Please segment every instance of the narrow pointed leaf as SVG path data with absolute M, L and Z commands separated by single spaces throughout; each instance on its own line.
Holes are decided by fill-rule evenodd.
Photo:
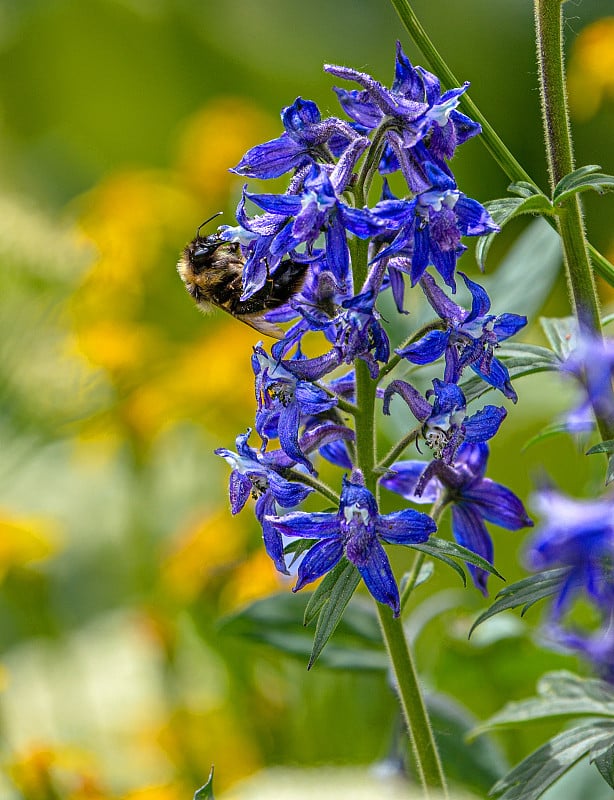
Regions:
M 326 575 L 311 595 L 306 606 L 303 621 L 303 625 L 308 626 L 318 615 L 322 607 L 330 598 L 331 593 L 335 585 L 344 573 L 351 572 L 352 565 L 346 559 L 342 559 L 338 565 Z
M 606 751 L 614 735 L 614 722 L 596 722 L 571 728 L 555 737 L 524 760 L 490 790 L 492 795 L 499 796 L 501 800 L 536 800 L 571 767 L 584 756 L 593 751 L 599 756 Z
M 614 439 L 600 442 L 589 449 L 585 454 L 588 455 L 599 453 L 605 453 L 610 454 L 614 453 Z
M 504 587 L 497 595 L 493 604 L 476 619 L 471 628 L 469 635 L 483 622 L 493 616 L 503 611 L 522 606 L 522 616 L 534 604 L 540 600 L 555 594 L 559 591 L 561 585 L 566 578 L 569 567 L 544 571 Z
M 553 203 L 558 204 L 563 202 L 574 194 L 585 191 L 592 190 L 602 194 L 608 191 L 614 191 L 614 176 L 598 172 L 600 168 L 594 165 L 581 168 L 572 172 L 562 178 L 555 188 L 553 195 Z
M 546 426 L 540 431 L 526 442 L 522 447 L 523 452 L 538 443 L 561 433 L 569 433 L 567 423 L 562 422 L 560 423 L 552 423 Z
M 361 577 L 354 565 L 348 562 L 332 589 L 328 598 L 320 610 L 317 623 L 312 650 L 308 665 L 308 670 L 312 667 L 335 630 L 349 601 L 357 587 Z
M 443 556 L 447 558 L 459 559 L 478 567 L 504 580 L 500 574 L 490 562 L 464 547 L 455 543 L 437 537 L 431 536 L 427 542 L 410 546 L 433 557 L 440 558 Z
M 194 800 L 214 800 L 213 787 L 213 783 L 214 767 L 212 766 L 207 783 L 195 792 L 194 796 Z
M 612 788 L 614 789 L 614 742 L 608 749 L 601 753 L 591 761 L 595 764 L 595 765 L 603 778 L 608 784 Z

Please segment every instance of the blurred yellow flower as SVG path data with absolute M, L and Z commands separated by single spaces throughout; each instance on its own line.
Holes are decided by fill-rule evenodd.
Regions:
M 248 738 L 248 734 L 243 732 L 241 719 L 235 719 L 227 706 L 205 713 L 198 713 L 185 709 L 177 708 L 160 734 L 160 743 L 174 764 L 190 766 L 190 773 L 201 772 L 203 785 L 208 777 L 211 765 L 215 765 L 215 789 L 217 793 L 257 771 L 262 765 L 260 754 L 255 743 Z
M 260 547 L 238 565 L 229 576 L 225 584 L 221 599 L 222 609 L 227 613 L 258 599 L 277 592 L 288 583 L 275 568 L 263 547 Z
M 587 119 L 595 115 L 603 103 L 614 99 L 614 17 L 605 17 L 589 25 L 582 31 L 574 42 L 569 65 L 569 90 L 571 111 L 580 119 Z
M 178 147 L 177 166 L 185 183 L 204 196 L 211 205 L 202 212 L 204 218 L 228 203 L 230 189 L 240 187 L 245 180 L 228 172 L 230 168 L 237 164 L 248 148 L 280 134 L 271 118 L 246 98 L 221 97 L 212 101 L 188 120 L 181 135 Z
M 98 775 L 98 767 L 92 754 L 78 748 L 47 745 L 32 745 L 28 750 L 12 759 L 7 766 L 8 775 L 26 800 L 46 800 L 57 797 L 63 800 L 110 800 L 110 796 L 101 787 Z
M 185 603 L 192 601 L 203 589 L 211 578 L 221 571 L 226 570 L 237 561 L 244 549 L 246 540 L 246 529 L 230 516 L 229 509 L 225 508 L 216 513 L 206 516 L 179 533 L 172 547 L 171 551 L 162 564 L 162 581 L 173 596 Z
M 139 789 L 122 796 L 122 800 L 186 800 L 186 794 L 176 787 L 167 785 L 165 786 L 152 786 Z
M 59 537 L 58 526 L 51 520 L 40 517 L 20 517 L 14 516 L 0 510 L 0 580 L 11 567 L 21 567 L 47 559 L 57 551 L 60 542 Z

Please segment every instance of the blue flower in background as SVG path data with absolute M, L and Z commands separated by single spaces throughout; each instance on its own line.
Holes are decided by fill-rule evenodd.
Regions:
M 605 625 L 593 634 L 588 634 L 575 630 L 566 630 L 562 626 L 555 624 L 548 625 L 545 630 L 545 635 L 559 645 L 568 650 L 572 650 L 589 661 L 602 679 L 614 684 L 614 613 L 611 613 L 609 619 Z
M 608 616 L 614 607 L 614 500 L 612 496 L 594 500 L 580 500 L 568 497 L 549 487 L 536 492 L 535 507 L 543 518 L 528 546 L 526 557 L 529 567 L 536 571 L 568 566 L 569 571 L 552 608 L 553 619 L 558 619 L 569 606 L 574 597 L 582 593 Z
M 236 439 L 236 452 L 221 448 L 215 449 L 215 453 L 225 459 L 232 468 L 229 483 L 229 493 L 232 515 L 236 514 L 243 509 L 250 495 L 256 500 L 255 514 L 262 526 L 265 549 L 279 571 L 288 574 L 284 559 L 282 538 L 266 519 L 267 515 L 276 513 L 276 503 L 285 508 L 291 508 L 301 503 L 313 490 L 305 485 L 285 479 L 278 471 L 291 465 L 284 453 L 280 452 L 263 454 L 250 447 L 247 442 L 251 432 L 249 428 L 247 433 L 238 435 Z
M 381 543 L 413 545 L 425 541 L 436 529 L 436 525 L 428 515 L 409 509 L 380 516 L 375 498 L 364 486 L 359 472 L 355 471 L 350 479 L 344 476 L 338 513 L 306 512 L 293 512 L 284 516 L 269 516 L 268 521 L 279 533 L 287 536 L 319 540 L 308 550 L 299 567 L 295 592 L 333 569 L 344 556 L 356 566 L 370 592 L 378 602 L 389 605 L 396 617 L 400 612 L 400 601 L 398 589 L 388 558 Z
M 585 336 L 580 338 L 576 347 L 561 367 L 562 371 L 574 376 L 584 389 L 584 397 L 580 405 L 567 415 L 567 426 L 570 431 L 577 432 L 593 429 L 594 423 L 593 410 L 603 420 L 614 425 L 614 393 L 613 389 L 614 369 L 614 340 Z
M 451 465 L 458 449 L 463 442 L 474 444 L 485 442 L 495 435 L 507 413 L 504 408 L 489 405 L 469 416 L 466 409 L 466 401 L 462 390 L 455 384 L 433 379 L 433 389 L 427 392 L 426 397 L 434 397 L 432 406 L 411 384 L 399 380 L 391 381 L 384 393 L 383 414 L 389 414 L 391 397 L 396 393 L 400 395 L 408 405 L 412 413 L 422 424 L 422 436 L 436 459 L 442 459 Z
M 459 380 L 465 367 L 470 366 L 483 380 L 502 391 L 504 395 L 515 402 L 518 398 L 511 384 L 508 370 L 502 362 L 493 355 L 500 342 L 516 334 L 527 322 L 526 317 L 514 314 L 489 315 L 490 300 L 485 290 L 462 273 L 459 272 L 472 296 L 472 309 L 468 312 L 447 298 L 430 275 L 426 272 L 421 279 L 421 285 L 430 304 L 447 326 L 444 330 L 433 330 L 416 342 L 395 352 L 415 364 L 428 364 L 445 355 L 444 381 L 455 383 Z
M 494 550 L 491 537 L 485 525 L 485 520 L 510 530 L 516 530 L 533 525 L 520 499 L 508 488 L 485 477 L 489 449 L 485 443 L 461 445 L 452 466 L 440 460 L 427 464 L 423 461 L 401 461 L 393 464 L 388 474 L 382 478 L 381 485 L 414 503 L 434 503 L 443 499 L 451 504 L 452 526 L 453 535 L 458 543 L 493 563 Z M 487 591 L 488 572 L 468 563 L 475 586 L 486 595 Z

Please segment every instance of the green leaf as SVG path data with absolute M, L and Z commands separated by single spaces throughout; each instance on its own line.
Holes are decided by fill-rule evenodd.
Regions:
M 570 568 L 566 567 L 545 571 L 529 577 L 505 587 L 498 593 L 493 604 L 476 619 L 469 632 L 469 637 L 476 628 L 487 619 L 503 611 L 521 606 L 523 606 L 521 614 L 523 616 L 530 607 L 540 600 L 557 593 L 566 577 Z
M 597 171 L 601 168 L 596 165 L 590 165 L 576 170 L 563 177 L 556 186 L 553 195 L 553 203 L 560 204 L 573 195 L 577 193 L 589 190 L 594 190 L 601 194 L 614 190 L 614 177 Z
M 614 453 L 614 439 L 600 442 L 589 449 L 585 454 L 588 455 L 599 453 L 605 453 L 610 454 Z
M 349 601 L 357 587 L 360 580 L 360 575 L 353 564 L 347 561 L 347 566 L 337 580 L 331 590 L 327 600 L 323 604 L 319 614 L 314 638 L 313 647 L 307 668 L 311 669 L 335 630 Z
M 614 321 L 614 313 L 610 314 L 609 314 L 602 318 L 601 323 L 603 327 L 607 326 L 609 324 Z
M 610 455 L 607 466 L 605 484 L 606 486 L 614 481 L 614 440 L 606 440 L 590 448 L 585 455 L 589 455 L 597 453 L 605 453 Z
M 300 622 L 305 613 L 309 599 L 308 592 L 298 594 L 282 593 L 258 600 L 232 616 L 224 619 L 220 626 L 224 633 L 242 637 L 251 641 L 270 646 L 288 655 L 305 661 L 309 659 L 313 649 L 313 636 Z M 337 629 L 334 642 L 330 643 L 319 659 L 322 666 L 338 669 L 357 670 L 382 670 L 387 668 L 387 658 L 383 649 L 380 630 L 372 605 L 358 600 L 347 607 Z
M 535 184 L 525 181 L 518 181 L 512 183 L 507 187 L 509 192 L 517 195 L 524 199 L 535 195 L 543 195 L 543 192 Z
M 614 723 L 601 721 L 578 726 L 559 734 L 524 760 L 506 776 L 495 784 L 491 791 L 491 795 L 499 795 L 502 800 L 536 800 L 572 766 L 584 756 L 590 753 L 595 758 L 602 756 L 610 746 L 614 735 Z
M 413 588 L 412 590 L 425 583 L 431 578 L 434 573 L 434 566 L 432 561 L 424 561 L 413 583 Z M 399 586 L 400 594 L 402 595 L 404 589 L 411 577 L 412 572 L 408 571 L 401 578 Z
M 561 433 L 568 433 L 568 423 L 560 422 L 558 423 L 552 423 L 546 426 L 540 431 L 526 442 L 522 447 L 523 452 L 538 443 Z
M 519 198 L 502 198 L 485 203 L 486 208 L 497 225 L 502 228 L 512 219 L 520 215 L 540 213 L 544 214 L 552 213 L 552 207 L 548 198 L 541 193 L 528 193 Z M 494 238 L 498 234 L 494 233 L 480 238 L 476 246 L 476 257 L 479 268 L 483 273 L 487 255 Z
M 469 563 L 482 569 L 504 580 L 504 579 L 492 564 L 480 556 L 469 550 L 455 543 L 436 537 L 432 536 L 424 543 L 411 545 L 412 549 L 416 549 L 426 553 L 432 557 L 438 558 L 447 562 L 447 559 L 459 559 L 466 563 Z
M 304 626 L 308 626 L 318 615 L 323 606 L 330 598 L 331 593 L 335 585 L 344 573 L 351 573 L 353 565 L 345 559 L 342 559 L 333 570 L 326 574 L 322 581 L 311 595 L 306 607 L 303 619 Z
M 577 345 L 577 323 L 574 317 L 569 316 L 561 318 L 554 318 L 540 317 L 539 322 L 553 350 L 561 361 L 565 361 Z
M 579 716 L 590 716 L 614 718 L 614 691 L 610 685 L 597 679 L 585 679 L 566 671 L 560 671 L 545 674 L 540 680 L 537 689 L 539 696 L 520 701 L 511 702 L 472 731 L 472 737 L 492 728 L 521 724 L 535 720 L 556 717 Z
M 213 787 L 213 783 L 214 767 L 212 766 L 207 783 L 195 792 L 193 800 L 214 800 Z
M 560 238 L 544 219 L 535 219 L 523 230 L 498 266 L 495 272 L 483 278 L 480 282 L 493 300 L 493 308 L 490 313 L 498 314 L 506 312 L 522 314 L 530 318 L 536 316 L 549 295 L 562 265 L 562 252 Z
M 293 558 L 288 566 L 292 566 L 303 552 L 307 550 L 315 544 L 318 541 L 314 539 L 307 539 L 299 538 L 301 539 L 296 539 L 285 546 L 283 551 L 285 555 L 293 555 Z
M 595 764 L 599 772 L 610 787 L 614 789 L 614 743 L 608 749 L 591 759 L 591 762 Z

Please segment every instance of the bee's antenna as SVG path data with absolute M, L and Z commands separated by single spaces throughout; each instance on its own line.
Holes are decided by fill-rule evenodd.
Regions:
M 223 211 L 220 211 L 215 214 L 206 220 L 197 228 L 196 237 L 197 239 L 200 235 L 200 230 L 206 225 L 214 219 L 219 216 L 223 214 Z

